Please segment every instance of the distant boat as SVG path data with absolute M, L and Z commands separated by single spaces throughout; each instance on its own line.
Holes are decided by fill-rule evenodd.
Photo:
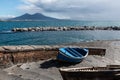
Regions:
M 60 61 L 69 62 L 78 63 L 79 62 L 86 57 L 87 57 L 88 53 L 89 50 L 85 48 L 60 48 L 59 51 L 59 55 L 58 53 L 57 59 Z
M 61 69 L 59 70 L 62 76 L 63 80 L 120 80 L 120 68 L 116 69 L 118 68 L 112 69 L 114 68 L 102 67 L 90 67 L 92 68 L 88 67 L 82 67 L 78 68 L 73 68 Z

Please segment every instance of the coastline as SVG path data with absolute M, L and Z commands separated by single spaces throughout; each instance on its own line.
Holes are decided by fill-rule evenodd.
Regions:
M 39 79 L 48 80 L 54 80 L 54 79 L 58 80 L 62 80 L 62 79 L 59 72 L 59 68 L 76 67 L 88 67 L 92 66 L 96 67 L 99 66 L 103 67 L 107 65 L 120 64 L 120 58 L 119 60 L 120 54 L 119 56 L 120 48 L 120 40 L 112 40 L 110 41 L 101 41 L 87 42 L 77 43 L 61 45 L 47 46 L 49 45 L 39 46 L 41 45 L 33 46 L 35 45 L 13 46 L 1 46 L 0 49 L 0 59 L 1 61 L 6 58 L 8 60 L 4 61 L 8 66 L 7 65 L 5 69 L 5 63 L 1 72 L 0 73 L 1 74 L 4 76 L 6 76 L 6 79 L 3 79 L 3 77 L 0 77 L 1 80 L 12 80 L 16 78 L 23 80 L 28 80 L 26 79 L 35 80 Z M 100 51 L 97 51 L 97 54 L 93 54 L 90 55 L 86 58 L 80 63 L 76 64 L 69 64 L 59 63 L 59 62 L 55 60 L 56 54 L 57 56 L 56 52 L 58 52 L 58 48 L 60 48 L 61 47 L 77 47 L 88 48 L 92 50 L 93 49 L 105 49 L 105 54 L 100 54 Z M 43 56 L 40 57 L 41 54 L 45 54 L 44 56 L 47 58 L 39 59 L 43 57 Z M 2 56 L 3 52 L 5 54 L 4 58 L 2 58 L 3 54 Z M 13 63 L 10 61 L 17 61 Z M 12 55 L 14 56 L 12 57 L 8 57 Z M 9 64 L 7 64 L 7 61 L 8 61 Z M 28 57 L 29 59 L 29 60 L 27 59 Z M 92 53 L 92 51 L 90 52 Z M 93 52 L 95 52 L 94 50 Z M 36 53 L 36 57 L 35 55 Z M 47 56 L 48 55 L 50 56 Z

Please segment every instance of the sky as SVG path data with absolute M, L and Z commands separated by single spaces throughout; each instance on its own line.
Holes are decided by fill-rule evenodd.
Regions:
M 0 18 L 10 17 L 14 17 L 19 16 L 26 13 L 34 14 L 35 13 L 41 13 L 47 16 L 53 17 L 55 18 L 66 19 L 83 20 L 113 20 L 120 21 L 120 0 L 0 0 Z

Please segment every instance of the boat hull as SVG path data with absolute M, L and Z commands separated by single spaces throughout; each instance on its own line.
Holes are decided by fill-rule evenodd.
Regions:
M 73 63 L 78 63 L 82 61 L 88 54 L 88 49 L 76 48 L 60 48 L 59 51 L 59 53 L 57 57 L 58 60 L 61 61 Z M 82 52 L 79 51 L 80 49 L 81 51 Z M 84 53 L 84 55 L 81 54 Z M 71 50 L 72 49 L 74 50 Z
M 119 77 L 117 76 L 115 75 L 120 73 L 120 70 L 109 70 L 95 71 L 75 71 L 75 68 L 74 71 L 70 70 L 68 70 L 60 69 L 60 72 L 62 76 L 63 80 L 114 80 L 119 80 L 120 78 L 118 79 L 117 78 Z
M 69 57 L 67 57 L 64 55 L 60 53 L 57 57 L 58 60 L 64 62 L 74 63 L 78 63 L 82 61 L 82 58 L 77 59 Z

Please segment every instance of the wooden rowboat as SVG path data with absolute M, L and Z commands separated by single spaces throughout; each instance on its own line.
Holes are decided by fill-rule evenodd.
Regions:
M 87 57 L 88 53 L 88 49 L 84 48 L 61 48 L 59 49 L 59 53 L 57 57 L 57 58 L 59 61 L 70 62 L 76 63 L 79 62 L 86 57 Z
M 63 80 L 120 80 L 120 68 L 117 68 L 113 69 L 115 68 L 105 67 L 82 67 L 78 68 L 73 68 L 61 69 L 59 70 L 62 76 Z

